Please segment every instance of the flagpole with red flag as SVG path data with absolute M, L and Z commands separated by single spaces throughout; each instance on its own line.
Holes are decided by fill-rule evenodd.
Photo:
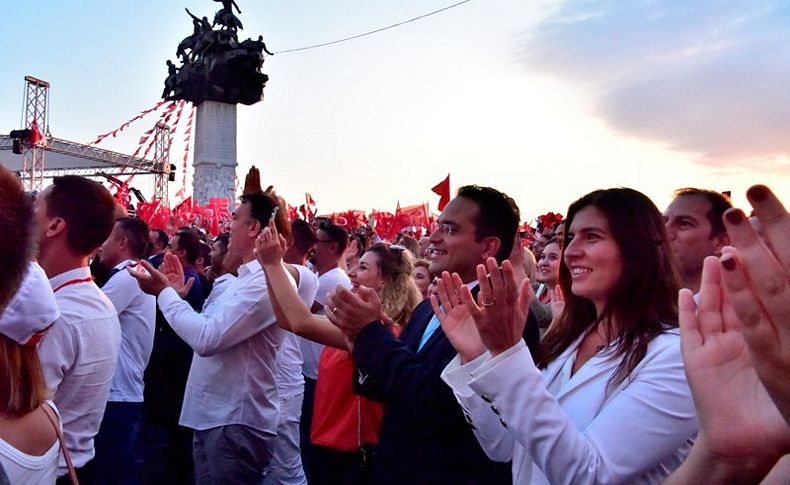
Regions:
M 440 196 L 440 200 L 438 206 L 438 210 L 441 212 L 450 200 L 450 174 L 448 173 L 447 177 L 442 181 L 430 190 Z

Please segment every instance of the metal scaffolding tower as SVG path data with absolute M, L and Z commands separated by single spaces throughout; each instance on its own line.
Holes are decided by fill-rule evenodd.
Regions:
M 45 135 L 43 140 L 34 144 L 24 143 L 22 179 L 27 190 L 39 191 L 43 188 L 45 151 L 44 147 L 47 143 L 49 135 L 48 119 L 48 111 L 49 83 L 30 76 L 25 76 L 25 103 L 21 129 L 31 129 L 35 121 L 39 130 Z
M 169 205 L 168 188 L 168 184 L 171 172 L 171 166 L 169 160 L 170 142 L 170 128 L 165 124 L 161 122 L 155 126 L 154 137 L 155 135 L 154 156 L 154 168 L 155 166 L 153 200 L 157 200 L 164 203 L 165 205 Z

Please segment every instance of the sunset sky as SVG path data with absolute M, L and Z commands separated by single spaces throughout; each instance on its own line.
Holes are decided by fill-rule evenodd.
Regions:
M 592 189 L 626 185 L 647 193 L 663 211 L 675 188 L 690 186 L 733 191 L 735 205 L 745 205 L 744 191 L 753 183 L 767 183 L 790 204 L 790 3 L 782 1 L 584 1 L 474 0 L 434 16 L 338 45 L 268 57 L 263 69 L 270 77 L 262 103 L 238 109 L 239 177 L 253 164 L 261 169 L 264 185 L 273 184 L 286 199 L 298 205 L 310 191 L 322 213 L 351 208 L 393 210 L 399 199 L 402 206 L 428 201 L 433 209 L 439 199 L 429 189 L 451 172 L 452 188 L 471 183 L 496 187 L 516 198 L 525 221 L 548 211 L 565 212 L 569 203 Z M 178 42 L 191 32 L 191 22 L 182 7 L 210 18 L 221 4 L 206 0 L 111 2 L 42 0 L 4 5 L 5 24 L 1 31 L 0 132 L 19 128 L 25 74 L 51 82 L 50 128 L 53 136 L 86 143 L 156 103 Z M 276 52 L 343 38 L 405 20 L 452 4 L 458 0 L 239 1 L 244 28 L 239 37 L 263 36 L 270 50 Z M 147 117 L 104 148 L 132 153 L 141 134 L 156 121 Z M 180 169 L 183 145 L 175 142 L 171 155 Z M 139 178 L 139 189 L 151 192 L 151 178 Z M 171 197 L 180 187 L 181 175 L 170 189 Z

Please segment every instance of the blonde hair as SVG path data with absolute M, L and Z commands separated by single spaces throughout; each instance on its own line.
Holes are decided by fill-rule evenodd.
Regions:
M 393 321 L 401 326 L 405 326 L 413 310 L 422 299 L 422 295 L 411 277 L 413 266 L 413 258 L 410 252 L 403 247 L 391 245 L 384 243 L 376 243 L 365 252 L 373 252 L 378 258 L 378 265 L 381 275 L 384 280 L 384 285 L 380 293 L 380 297 L 384 313 L 394 320 Z
M 21 345 L 4 335 L 0 334 L 0 412 L 10 416 L 19 417 L 29 413 L 38 408 L 48 397 L 48 392 L 39 359 L 38 351 L 35 345 Z

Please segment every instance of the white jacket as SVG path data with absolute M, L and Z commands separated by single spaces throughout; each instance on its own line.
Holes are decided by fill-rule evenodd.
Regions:
M 678 331 L 674 329 L 655 338 L 648 346 L 647 354 L 624 382 L 607 391 L 608 381 L 622 359 L 611 359 L 607 350 L 595 355 L 569 378 L 580 338 L 542 371 L 537 369 L 523 341 L 493 359 L 488 352 L 463 366 L 458 355 L 444 370 L 442 377 L 453 390 L 481 445 L 492 460 L 504 462 L 513 459 L 513 484 L 570 484 L 659 483 L 683 462 L 698 430 L 697 416 L 684 372 Z

